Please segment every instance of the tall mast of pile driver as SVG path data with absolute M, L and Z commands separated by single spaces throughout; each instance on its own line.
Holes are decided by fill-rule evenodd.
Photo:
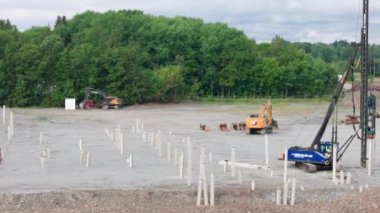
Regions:
M 360 54 L 361 54 L 360 63 L 361 80 L 360 97 L 360 120 L 361 138 L 360 136 L 361 144 L 361 165 L 364 169 L 366 167 L 367 153 L 367 142 L 368 120 L 368 111 L 367 113 L 368 107 L 368 73 L 369 69 L 368 62 L 368 18 L 369 0 L 363 0 L 363 11 L 362 15 L 363 15 L 362 19 L 363 21 L 361 31 Z

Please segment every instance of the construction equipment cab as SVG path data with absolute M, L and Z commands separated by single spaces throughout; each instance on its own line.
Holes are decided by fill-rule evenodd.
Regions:
M 81 109 L 90 109 L 95 107 L 98 108 L 108 109 L 111 108 L 117 109 L 121 107 L 122 103 L 121 99 L 115 96 L 107 96 L 103 91 L 95 89 L 88 87 L 86 87 L 84 91 L 85 93 L 85 98 L 79 105 Z M 88 99 L 90 98 L 90 95 L 92 99 Z
M 262 105 L 258 114 L 251 114 L 248 118 L 247 117 L 245 122 L 246 124 L 246 128 L 249 134 L 257 133 L 262 134 L 268 133 L 272 133 L 274 128 L 277 129 L 278 127 L 278 122 L 273 119 L 272 114 L 272 106 L 270 101 L 266 102 L 268 103 L 262 104 Z

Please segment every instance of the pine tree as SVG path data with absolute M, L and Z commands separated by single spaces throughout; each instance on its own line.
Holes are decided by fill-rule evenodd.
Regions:
M 57 17 L 54 28 L 55 30 L 61 23 L 62 25 L 62 20 L 61 16 L 57 16 Z

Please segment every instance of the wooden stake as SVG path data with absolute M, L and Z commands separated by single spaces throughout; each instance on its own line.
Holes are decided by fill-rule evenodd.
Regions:
M 284 189 L 283 200 L 283 204 L 286 205 L 287 205 L 288 193 L 288 181 L 285 181 L 284 184 Z
M 335 143 L 333 143 L 333 160 L 332 164 L 333 162 L 332 177 L 332 181 L 335 185 L 337 183 L 336 176 L 337 160 L 337 147 Z
M 210 205 L 213 206 L 214 206 L 215 202 L 215 180 L 214 173 L 211 173 L 210 178 Z
M 146 141 L 146 132 L 144 130 L 142 133 L 142 137 L 144 144 Z
M 208 201 L 208 197 L 207 182 L 205 171 L 205 165 L 203 164 L 201 165 L 202 171 L 203 186 L 204 196 L 204 202 L 205 206 L 208 206 L 209 202 Z
M 294 206 L 295 202 L 295 194 L 296 184 L 296 180 L 293 176 L 292 181 L 292 187 L 291 202 L 291 206 Z
M 14 135 L 14 124 L 13 117 L 13 113 L 11 110 L 10 115 L 10 128 L 11 132 L 10 130 L 11 134 L 11 137 L 15 136 Z
M 180 177 L 183 177 L 183 169 L 184 159 L 184 155 L 183 151 L 180 152 L 179 165 L 179 171 Z
M 179 148 L 175 147 L 174 152 L 174 160 L 173 158 L 174 163 L 173 161 L 174 167 L 177 167 L 178 159 L 178 149 Z
M 43 132 L 40 132 L 40 137 L 39 144 L 42 144 L 43 142 Z
M 287 205 L 288 188 L 287 172 L 288 156 L 288 149 L 285 149 L 284 167 L 284 171 L 283 180 L 284 188 L 283 193 L 284 191 L 283 198 L 283 204 L 286 205 Z
M 51 158 L 51 154 L 50 149 L 46 147 L 45 150 L 46 150 L 47 158 L 50 159 Z
M 287 169 L 288 165 L 287 167 L 288 161 L 288 149 L 285 149 L 284 163 L 284 167 L 283 180 L 284 183 L 287 182 Z
M 11 129 L 9 125 L 8 124 L 7 134 L 8 138 L 7 136 L 8 142 L 8 144 L 11 140 Z
M 85 162 L 85 159 L 86 155 L 85 157 L 86 153 L 82 150 L 80 153 L 80 162 L 83 163 Z
M 41 156 L 40 159 L 40 165 L 41 169 L 44 169 L 45 165 L 45 157 Z
M 123 133 L 120 133 L 120 154 L 123 155 L 124 155 L 124 138 Z
M 161 136 L 161 132 L 159 132 L 159 136 L 158 147 L 158 154 L 160 159 L 162 159 L 163 156 L 162 151 L 162 143 Z
M 204 146 L 201 146 L 200 151 L 200 164 L 204 164 L 205 162 L 205 154 L 206 150 L 205 150 Z
M 377 150 L 376 147 L 376 140 L 374 139 L 372 139 L 372 168 L 375 164 L 376 166 L 376 153 L 377 155 L 376 150 Z
M 148 133 L 147 138 L 148 145 L 149 144 L 151 144 L 151 147 L 154 142 L 155 133 L 153 131 L 152 133 Z
M 5 156 L 4 155 L 4 148 L 0 148 L 0 164 L 1 164 Z
M 254 191 L 255 189 L 255 181 L 253 179 L 251 182 L 251 190 Z
M 265 164 L 268 168 L 269 164 L 269 158 L 268 143 L 268 135 L 266 134 L 264 135 L 265 139 Z
M 90 164 L 90 154 L 91 153 L 87 152 L 86 161 L 86 168 L 89 168 Z
M 201 205 L 202 189 L 202 180 L 203 179 L 199 178 L 198 183 L 197 199 L 197 206 L 200 206 Z
M 231 177 L 235 178 L 236 176 L 235 160 L 235 149 L 233 146 L 231 149 Z
M 133 168 L 133 156 L 130 154 L 128 159 L 129 167 L 132 168 Z
M 199 179 L 203 178 L 202 177 L 202 165 L 204 165 L 204 153 L 205 151 L 203 146 L 201 146 L 200 151 L 200 157 L 199 166 L 200 164 L 199 169 Z
M 121 147 L 121 133 L 122 135 L 121 130 L 121 126 L 119 123 L 117 131 L 117 142 L 116 143 L 118 148 L 120 149 Z
M 201 148 L 200 159 L 199 174 L 198 189 L 197 206 L 201 205 L 200 204 L 202 190 L 202 186 L 203 184 L 204 203 L 206 207 L 208 204 L 208 200 L 207 185 L 207 181 L 205 173 L 204 155 L 205 151 L 204 147 L 202 146 Z
M 171 160 L 171 144 L 169 140 L 167 143 L 167 161 L 170 162 Z
M 372 164 L 373 154 L 372 149 L 373 139 L 368 139 L 368 143 L 367 141 L 368 147 L 368 175 L 371 176 L 372 174 Z
M 238 170 L 238 180 L 239 184 L 242 184 L 243 182 L 243 178 L 242 171 L 240 170 Z
M 45 161 L 47 157 L 47 153 L 45 147 L 42 151 L 40 159 L 40 165 L 43 170 L 45 167 Z
M 344 171 L 342 170 L 340 170 L 340 184 L 343 185 L 344 183 Z
M 276 200 L 276 205 L 280 205 L 281 203 L 281 191 L 280 187 L 277 187 Z
M 350 184 L 351 180 L 351 173 L 349 172 L 347 172 L 347 178 L 346 183 L 349 184 Z
M 192 147 L 191 143 L 189 139 L 189 138 L 188 136 L 187 145 L 187 186 L 191 186 L 192 167 Z
M 79 142 L 78 146 L 79 144 L 79 148 L 80 152 L 83 152 L 83 140 L 81 139 L 80 138 Z

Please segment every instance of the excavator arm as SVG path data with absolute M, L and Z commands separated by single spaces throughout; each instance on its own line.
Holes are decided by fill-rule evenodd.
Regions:
M 268 101 L 266 109 L 267 111 L 268 125 L 272 125 L 273 121 L 272 112 L 272 106 L 271 101 Z
M 85 90 L 85 100 L 89 100 L 88 99 L 90 95 L 90 94 L 94 94 L 102 96 L 104 100 L 106 97 L 106 95 L 103 91 L 95 89 L 88 87 L 86 87 Z

